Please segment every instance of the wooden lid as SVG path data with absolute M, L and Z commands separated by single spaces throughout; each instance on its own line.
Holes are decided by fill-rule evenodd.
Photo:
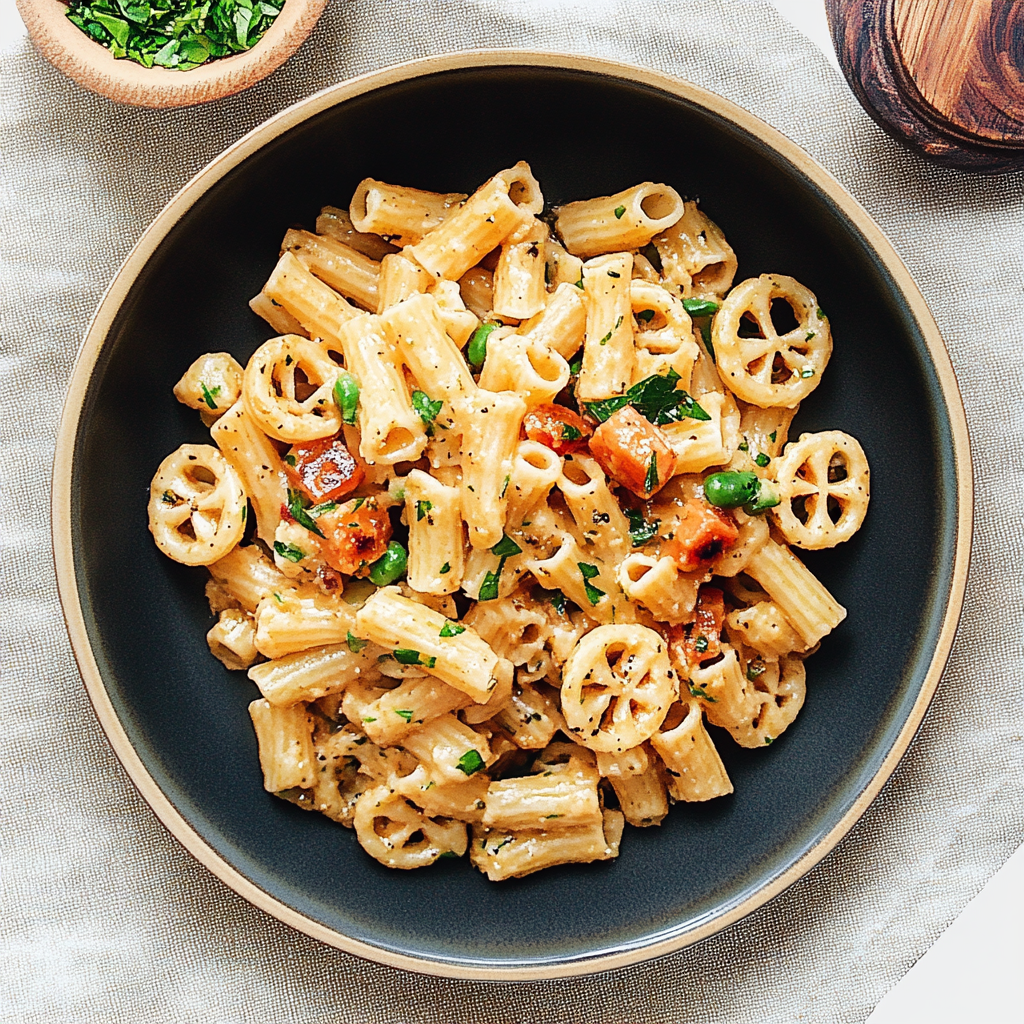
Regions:
M 838 59 L 851 86 L 865 109 L 888 133 L 941 164 L 986 173 L 1003 173 L 1024 168 L 1024 5 L 1003 0 L 825 0 Z

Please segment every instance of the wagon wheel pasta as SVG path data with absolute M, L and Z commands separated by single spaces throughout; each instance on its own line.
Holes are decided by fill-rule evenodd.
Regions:
M 609 196 L 566 202 L 547 214 L 541 184 L 522 160 L 473 191 L 437 193 L 367 178 L 356 188 L 349 209 L 324 206 L 312 232 L 289 227 L 268 278 L 250 306 L 274 331 L 242 368 L 229 353 L 209 352 L 192 362 L 174 389 L 179 400 L 200 413 L 216 445 L 184 445 L 161 463 L 151 487 L 148 521 L 159 549 L 179 563 L 208 566 L 209 650 L 226 668 L 245 671 L 260 695 L 249 704 L 266 791 L 353 829 L 364 851 L 385 866 L 407 870 L 461 857 L 496 881 L 567 864 L 617 858 L 625 826 L 656 827 L 680 804 L 728 799 L 734 788 L 718 748 L 731 741 L 758 758 L 787 731 L 808 697 L 804 659 L 845 618 L 845 609 L 789 547 L 820 549 L 850 539 L 864 521 L 869 501 L 868 460 L 855 438 L 836 430 L 787 438 L 798 404 L 818 385 L 831 353 L 831 327 L 812 291 L 794 279 L 770 272 L 733 285 L 738 261 L 720 226 L 668 184 L 644 182 Z

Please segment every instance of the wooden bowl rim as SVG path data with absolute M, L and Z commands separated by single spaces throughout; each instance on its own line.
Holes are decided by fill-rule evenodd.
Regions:
M 67 6 L 59 0 L 16 0 L 17 6 L 35 45 L 49 62 L 84 87 L 115 101 L 129 105 L 158 108 L 185 106 L 207 102 L 236 93 L 254 84 L 274 71 L 305 41 L 325 8 L 327 0 L 286 0 L 280 13 L 262 39 L 249 51 L 214 60 L 188 71 L 177 71 L 158 67 L 146 68 L 131 60 L 114 58 L 110 51 L 84 33 L 66 17 Z
M 187 183 L 144 232 L 109 285 L 90 324 L 69 383 L 55 450 L 51 507 L 53 548 L 59 595 L 76 660 L 102 728 L 137 789 L 166 827 L 198 861 L 247 901 L 290 926 L 326 944 L 377 963 L 433 976 L 501 982 L 565 978 L 625 967 L 678 951 L 740 921 L 802 878 L 832 850 L 862 816 L 896 768 L 921 725 L 949 657 L 964 602 L 973 533 L 973 475 L 966 415 L 948 351 L 920 289 L 880 228 L 843 186 L 792 140 L 733 102 L 676 77 L 609 59 L 546 51 L 494 49 L 476 50 L 422 58 L 370 72 L 325 89 L 285 109 L 237 141 Z M 205 842 L 158 785 L 129 739 L 109 696 L 91 644 L 76 572 L 73 537 L 73 489 L 76 442 L 90 382 L 112 324 L 144 266 L 179 220 L 221 179 L 251 155 L 322 111 L 377 89 L 451 70 L 514 66 L 566 69 L 643 84 L 700 106 L 756 138 L 785 159 L 815 187 L 861 232 L 899 289 L 928 349 L 949 421 L 956 486 L 956 523 L 949 558 L 951 565 L 948 591 L 934 650 L 910 713 L 885 757 L 843 818 L 784 872 L 734 906 L 682 934 L 652 937 L 650 943 L 582 958 L 541 963 L 480 965 L 431 959 L 389 950 L 338 932 L 292 908 L 251 881 Z

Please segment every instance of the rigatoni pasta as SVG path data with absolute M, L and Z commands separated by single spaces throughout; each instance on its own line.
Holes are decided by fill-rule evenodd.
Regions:
M 324 206 L 312 232 L 290 227 L 277 264 L 251 308 L 276 331 L 242 366 L 227 352 L 196 358 L 174 388 L 177 399 L 199 412 L 216 445 L 184 445 L 161 463 L 150 491 L 149 524 L 159 549 L 181 563 L 208 566 L 209 650 L 228 669 L 246 671 L 260 696 L 249 704 L 266 790 L 351 828 L 366 853 L 393 869 L 413 869 L 465 855 L 493 881 L 617 856 L 624 826 L 657 826 L 675 805 L 728 798 L 734 787 L 716 745 L 724 734 L 746 751 L 771 747 L 791 724 L 807 698 L 804 659 L 847 614 L 791 548 L 824 549 L 851 538 L 864 520 L 869 500 L 868 459 L 855 438 L 836 430 L 788 437 L 797 404 L 818 385 L 832 349 L 831 326 L 811 290 L 774 272 L 733 285 L 737 260 L 720 227 L 666 183 L 645 182 L 608 196 L 562 204 L 547 218 L 542 190 L 529 165 L 521 160 L 472 192 L 438 193 L 366 178 L 346 209 Z M 778 333 L 771 315 L 773 302 L 788 303 L 797 327 Z

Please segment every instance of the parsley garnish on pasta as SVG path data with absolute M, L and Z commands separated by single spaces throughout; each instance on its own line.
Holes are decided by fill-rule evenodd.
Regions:
M 183 564 L 209 566 L 210 650 L 227 668 L 246 670 L 262 696 L 249 704 L 266 790 L 351 827 L 367 855 L 404 870 L 462 856 L 496 882 L 550 866 L 617 857 L 623 825 L 656 826 L 675 803 L 728 798 L 733 786 L 717 746 L 726 741 L 760 752 L 779 741 L 805 701 L 805 659 L 846 614 L 793 550 L 830 548 L 854 535 L 866 513 L 870 481 L 866 457 L 855 439 L 837 430 L 789 436 L 793 411 L 820 381 L 831 351 L 831 329 L 809 289 L 770 272 L 735 284 L 736 257 L 717 224 L 668 185 L 646 182 L 614 195 L 565 203 L 544 215 L 543 194 L 528 165 L 519 162 L 471 192 L 434 193 L 366 178 L 346 208 L 325 206 L 312 231 L 288 229 L 277 265 L 251 305 L 275 333 L 242 365 L 227 353 L 207 353 L 188 368 L 173 390 L 210 428 L 210 445 L 183 445 L 160 464 L 149 494 L 150 529 L 160 550 Z M 796 326 L 781 334 L 765 313 L 776 301 L 790 305 Z

